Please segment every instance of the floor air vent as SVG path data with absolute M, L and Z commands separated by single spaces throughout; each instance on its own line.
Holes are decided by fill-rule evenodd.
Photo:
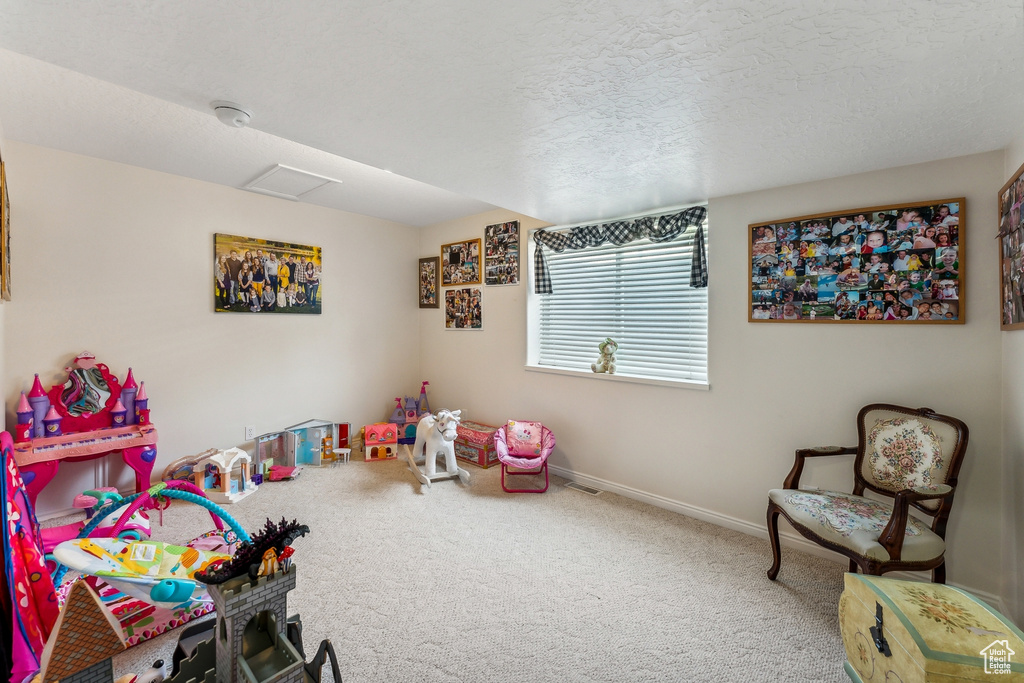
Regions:
M 575 482 L 570 482 L 566 484 L 565 483 L 565 487 L 583 492 L 587 494 L 595 496 L 600 494 L 602 491 L 598 489 Z

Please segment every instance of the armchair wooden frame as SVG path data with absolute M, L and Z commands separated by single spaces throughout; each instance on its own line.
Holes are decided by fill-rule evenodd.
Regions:
M 766 574 L 770 580 L 776 580 L 781 564 L 781 551 L 778 528 L 778 518 L 781 513 L 801 535 L 819 545 L 829 548 L 850 558 L 850 572 L 856 572 L 859 567 L 864 574 L 878 575 L 895 570 L 923 571 L 931 569 L 933 582 L 945 584 L 945 562 L 944 553 L 929 561 L 902 561 L 901 556 L 911 506 L 932 518 L 931 530 L 944 540 L 948 518 L 952 505 L 963 457 L 968 444 L 969 430 L 964 422 L 952 417 L 938 414 L 926 407 L 915 409 L 886 404 L 870 404 L 861 409 L 858 415 L 858 445 L 854 447 L 821 447 L 796 450 L 794 464 L 784 483 L 785 490 L 798 489 L 806 458 L 841 455 L 855 455 L 853 495 L 862 496 L 866 489 L 893 499 L 893 511 L 888 523 L 880 534 L 878 542 L 888 552 L 890 559 L 885 561 L 863 556 L 850 549 L 826 540 L 792 519 L 780 506 L 770 499 L 767 511 L 767 526 L 773 554 L 773 564 Z M 927 489 L 910 489 L 893 492 L 876 486 L 865 479 L 862 473 L 862 466 L 866 453 L 867 432 L 870 428 L 865 422 L 865 416 L 872 411 L 885 411 L 942 422 L 951 427 L 956 435 L 956 442 L 952 448 L 945 482 Z M 937 506 L 931 507 L 922 504 L 934 500 L 939 501 Z

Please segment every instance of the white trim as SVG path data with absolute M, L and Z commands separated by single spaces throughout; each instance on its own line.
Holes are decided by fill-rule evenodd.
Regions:
M 710 384 L 693 380 L 675 380 L 640 377 L 628 375 L 587 372 L 526 363 L 523 368 L 528 371 L 602 380 L 605 381 L 622 382 L 688 389 L 706 391 L 710 390 Z
M 552 473 L 570 480 L 619 495 L 725 528 L 768 540 L 767 527 L 734 517 L 662 496 L 569 470 L 549 463 L 549 468 Z M 848 558 L 838 553 L 813 543 L 797 533 L 780 529 L 780 542 L 785 546 L 844 565 L 848 565 Z M 1010 619 L 1007 606 L 1001 596 L 958 583 L 948 582 L 951 586 L 962 589 L 983 600 L 1003 615 Z M 886 573 L 886 577 L 920 581 L 930 581 L 930 572 L 917 572 L 898 571 Z

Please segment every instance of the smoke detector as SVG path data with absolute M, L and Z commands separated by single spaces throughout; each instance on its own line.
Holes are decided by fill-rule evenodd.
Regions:
M 246 109 L 242 106 L 236 103 L 225 101 L 215 101 L 210 104 L 217 118 L 223 123 L 228 126 L 238 128 L 242 128 L 248 125 L 252 117 L 252 112 Z

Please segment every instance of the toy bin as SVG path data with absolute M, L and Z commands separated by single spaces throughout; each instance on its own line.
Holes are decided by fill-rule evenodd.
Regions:
M 846 671 L 854 683 L 873 681 L 938 682 L 998 680 L 1004 682 L 1024 680 L 1024 664 L 1019 660 L 1024 648 L 1024 635 L 1008 620 L 985 603 L 966 592 L 946 585 L 892 579 L 849 573 L 845 575 L 845 589 L 839 602 L 839 624 L 847 656 Z
M 494 435 L 498 427 L 463 420 L 457 427 L 457 436 L 454 442 L 454 451 L 457 459 L 463 460 L 485 469 L 499 463 L 494 443 Z

